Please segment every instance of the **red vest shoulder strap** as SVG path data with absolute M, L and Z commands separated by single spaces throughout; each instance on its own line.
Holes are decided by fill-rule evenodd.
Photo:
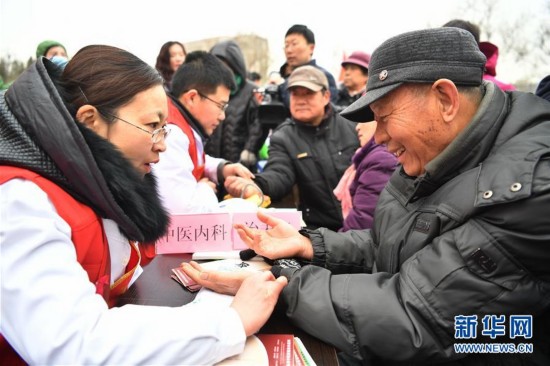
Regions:
M 21 168 L 6 166 L 0 166 L 0 185 L 15 178 L 30 180 L 35 183 L 46 193 L 60 216 L 70 225 L 72 234 L 71 238 L 75 246 L 78 261 L 86 271 L 90 281 L 96 285 L 96 292 L 102 295 L 109 305 L 110 285 L 110 257 L 107 239 L 104 232 L 101 219 L 87 206 L 77 201 L 60 187 L 49 180 L 31 171 Z M 11 365 L 22 365 L 26 364 L 0 333 L 0 359 Z
M 185 119 L 171 99 L 168 99 L 168 122 L 177 126 L 182 130 L 189 140 L 189 146 L 188 151 L 194 166 L 193 175 L 198 182 L 204 175 L 204 171 L 205 167 L 204 164 L 199 165 L 198 160 L 198 153 L 196 141 L 195 136 L 189 124 Z M 202 161 L 205 162 L 205 155 L 203 151 Z
M 15 178 L 30 180 L 36 184 L 46 193 L 60 216 L 71 226 L 72 240 L 75 245 L 78 261 L 86 271 L 91 282 L 96 284 L 96 290 L 107 299 L 109 294 L 110 274 L 110 258 L 108 244 L 103 228 L 102 221 L 91 208 L 77 201 L 60 187 L 54 183 L 34 172 L 21 168 L 5 166 L 0 166 L 0 184 Z

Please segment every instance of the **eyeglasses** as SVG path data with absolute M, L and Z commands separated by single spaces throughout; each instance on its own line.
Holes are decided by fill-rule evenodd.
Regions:
M 155 144 L 165 140 L 171 130 L 165 125 L 163 127 L 153 130 L 155 131 L 150 132 L 150 131 L 139 126 L 114 115 L 104 112 L 99 112 L 102 114 L 110 117 L 124 122 L 132 126 L 149 134 L 151 134 L 151 139 L 153 144 Z
M 171 130 L 165 125 L 162 127 L 151 132 L 150 131 L 132 123 L 109 113 L 103 112 L 98 109 L 98 112 L 104 116 L 108 116 L 112 118 L 117 119 L 133 126 L 151 135 L 151 139 L 153 144 L 155 144 L 165 140 Z M 87 97 L 80 86 L 78 87 L 87 104 L 91 104 L 90 103 Z
M 201 97 L 206 99 L 213 103 L 223 112 L 225 112 L 229 105 L 229 103 L 221 103 L 214 100 L 205 95 L 198 91 L 197 92 Z

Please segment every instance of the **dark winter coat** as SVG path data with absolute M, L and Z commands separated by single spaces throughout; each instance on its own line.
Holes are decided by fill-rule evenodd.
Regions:
M 255 181 L 262 190 L 274 200 L 279 200 L 290 192 L 294 184 L 297 184 L 299 193 L 299 208 L 307 225 L 315 227 L 327 227 L 337 230 L 343 225 L 343 218 L 340 203 L 333 192 L 344 172 L 351 163 L 351 158 L 359 146 L 359 142 L 355 129 L 355 124 L 334 113 L 332 109 L 328 107 L 328 112 L 322 123 L 316 127 L 309 126 L 289 118 L 279 126 L 270 137 L 269 158 L 263 172 L 256 175 Z
M 545 99 L 550 102 L 550 75 L 549 75 L 542 79 L 537 87 L 535 94 L 540 97 Z
M 257 117 L 258 103 L 254 95 L 256 85 L 246 79 L 247 74 L 244 57 L 238 45 L 233 41 L 224 41 L 215 45 L 210 52 L 225 61 L 233 71 L 242 81 L 236 92 L 230 96 L 229 105 L 225 112 L 225 119 L 214 131 L 206 145 L 205 152 L 211 156 L 221 158 L 234 162 L 238 162 L 242 151 L 247 150 L 255 154 L 259 151 L 266 137 Z
M 500 91 L 494 84 L 485 82 L 485 95 L 473 120 L 447 148 L 427 165 L 425 174 L 417 178 L 408 176 L 401 169 L 395 172 L 379 198 L 373 230 L 336 233 L 323 229 L 309 233 L 314 249 L 313 265 L 308 265 L 295 272 L 282 293 L 289 318 L 304 330 L 370 365 L 382 365 L 400 361 L 408 365 L 426 365 L 438 362 L 449 362 L 454 365 L 550 365 L 550 103 L 529 93 Z M 484 315 L 504 315 L 509 328 L 509 315 L 533 315 L 533 337 L 510 339 L 508 333 L 494 340 L 480 334 Z M 454 344 L 467 342 L 534 343 L 534 354 L 462 354 L 454 352 Z M 455 316 L 478 315 L 478 333 L 476 340 L 455 339 Z
M 337 111 L 341 111 L 359 99 L 359 98 L 364 94 L 360 92 L 352 96 L 349 93 L 347 88 L 343 85 L 342 85 L 338 92 L 336 100 L 334 102 Z

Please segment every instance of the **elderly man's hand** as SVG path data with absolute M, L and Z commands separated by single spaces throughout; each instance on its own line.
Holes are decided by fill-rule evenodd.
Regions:
M 194 281 L 198 284 L 219 293 L 231 295 L 235 295 L 239 289 L 243 281 L 248 277 L 254 274 L 254 272 L 248 271 L 241 271 L 231 272 L 207 270 L 194 261 L 187 263 L 182 263 L 181 266 L 182 270 Z
M 227 178 L 231 176 L 236 176 L 248 179 L 250 179 L 254 178 L 254 174 L 247 168 L 243 165 L 239 163 L 233 163 L 231 164 L 226 164 L 223 168 L 223 174 L 224 178 Z
M 233 176 L 231 176 L 227 178 L 226 177 L 224 185 L 226 190 L 230 195 L 234 197 L 238 197 L 247 198 L 262 191 L 255 185 L 254 180 Z
M 253 229 L 241 224 L 235 224 L 234 226 L 241 239 L 252 249 L 259 255 L 272 259 L 300 257 L 309 260 L 313 258 L 313 249 L 310 239 L 302 235 L 293 227 L 282 219 L 278 219 L 263 212 L 263 210 L 259 210 L 257 214 L 258 219 L 272 228 L 268 230 Z

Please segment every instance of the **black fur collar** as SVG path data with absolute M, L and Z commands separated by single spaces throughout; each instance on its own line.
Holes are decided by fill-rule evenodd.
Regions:
M 46 58 L 41 58 L 25 70 L 5 93 L 0 92 L 0 164 L 18 166 L 34 171 L 62 187 L 76 199 L 91 207 L 101 217 L 111 219 L 117 223 L 122 233 L 129 239 L 146 243 L 155 241 L 163 235 L 167 229 L 169 218 L 157 194 L 154 176 L 142 177 L 115 146 L 75 120 L 68 111 L 55 85 L 55 80 L 58 70 Z
M 155 241 L 165 234 L 169 223 L 169 216 L 161 203 L 157 190 L 156 179 L 153 174 L 147 174 L 143 179 L 135 169 L 115 146 L 80 123 L 75 122 L 87 143 L 115 201 L 127 216 L 140 230 L 143 236 L 142 238 L 132 238 L 124 229 L 124 225 L 119 225 L 121 232 L 131 240 L 138 240 L 146 243 Z

